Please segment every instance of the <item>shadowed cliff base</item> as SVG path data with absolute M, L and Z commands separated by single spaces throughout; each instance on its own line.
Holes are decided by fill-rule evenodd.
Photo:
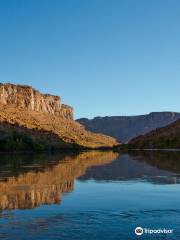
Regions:
M 71 149 L 74 150 L 79 150 L 83 148 L 81 146 L 77 144 L 72 142 L 70 143 L 64 141 L 56 134 L 51 131 L 48 131 L 36 129 L 29 129 L 25 127 L 21 126 L 17 124 L 11 124 L 6 122 L 2 122 L 0 125 L 0 152 L 20 152 L 27 151 L 31 152 L 46 151 L 58 151 Z
M 46 131 L 42 129 L 34 128 L 32 128 L 32 129 L 21 126 L 17 124 L 12 124 L 5 122 L 1 122 L 0 127 L 0 152 L 26 152 L 24 151 L 32 152 L 51 151 L 49 152 L 60 151 L 73 151 L 92 150 L 92 147 L 79 145 L 72 139 L 67 142 L 62 139 L 58 136 L 59 135 L 52 132 L 54 131 Z M 101 150 L 99 149 L 106 150 L 114 148 L 111 145 L 110 147 L 106 146 L 100 146 L 98 147 L 94 147 L 94 149 Z

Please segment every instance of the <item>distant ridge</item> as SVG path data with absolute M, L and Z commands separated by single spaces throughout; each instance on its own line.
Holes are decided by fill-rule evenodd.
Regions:
M 133 139 L 129 142 L 129 148 L 151 149 L 176 149 L 180 149 L 180 119 L 177 121 L 166 126 L 152 131 L 148 133 Z
M 100 117 L 96 117 L 92 119 L 82 118 L 78 119 L 77 121 L 85 126 L 86 129 L 92 131 L 96 133 L 102 133 L 113 137 L 124 143 L 126 143 L 137 136 L 145 134 L 157 128 L 160 128 L 174 122 L 180 118 L 180 113 L 176 112 L 151 112 L 153 113 L 143 115 L 133 116 L 114 116 Z

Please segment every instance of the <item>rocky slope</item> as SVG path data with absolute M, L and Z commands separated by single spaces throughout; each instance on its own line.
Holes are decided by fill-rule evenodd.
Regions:
M 159 149 L 160 148 L 180 148 L 180 120 L 177 120 L 177 121 L 165 127 L 154 130 L 149 133 L 138 137 L 133 139 L 129 142 L 129 148 L 149 148 L 147 149 L 155 148 Z
M 140 135 L 150 132 L 151 130 L 165 126 L 175 121 L 180 118 L 180 113 L 170 112 L 154 112 L 146 115 L 134 116 L 123 116 L 101 117 L 97 117 L 93 119 L 82 118 L 77 120 L 77 121 L 85 126 L 87 130 L 89 130 L 98 133 L 102 133 L 113 137 L 119 140 L 124 143 L 128 142 L 131 139 Z
M 104 135 L 92 133 L 85 130 L 83 126 L 73 120 L 73 111 L 71 107 L 61 104 L 59 97 L 40 93 L 36 90 L 30 87 L 8 84 L 1 84 L 0 87 L 0 151 L 29 150 L 39 150 L 69 148 L 88 148 L 111 147 L 118 144 L 116 140 L 110 137 Z

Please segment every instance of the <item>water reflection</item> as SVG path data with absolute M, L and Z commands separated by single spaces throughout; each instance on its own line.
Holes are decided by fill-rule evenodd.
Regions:
M 70 192 L 74 190 L 74 180 L 78 179 L 82 181 L 93 179 L 97 181 L 147 181 L 158 184 L 167 184 L 178 183 L 180 182 L 178 173 L 180 173 L 180 152 L 174 153 L 176 152 L 132 152 L 129 154 L 119 154 L 111 151 L 105 152 L 92 151 L 78 154 L 38 155 L 16 155 L 18 156 L 12 155 L 1 156 L 0 173 L 0 210 L 11 209 L 27 209 L 34 208 L 42 204 L 55 204 L 61 201 L 62 194 Z
M 91 166 L 103 165 L 112 161 L 119 155 L 113 152 L 101 152 L 94 151 L 90 152 L 86 152 L 78 154 L 60 155 L 20 156 L 1 156 L 1 162 L 0 173 L 1 177 L 0 186 L 0 210 L 9 209 L 24 209 L 37 207 L 38 205 L 45 204 L 52 204 L 59 203 L 63 193 L 71 192 L 74 187 L 74 179 L 84 174 L 87 168 Z
M 112 162 L 105 166 L 92 167 L 86 171 L 87 172 L 78 179 L 87 180 L 92 179 L 100 181 L 101 180 L 108 180 L 115 181 L 120 180 L 127 181 L 131 181 L 135 180 L 140 181 L 146 181 L 158 184 L 169 184 L 180 183 L 180 152 L 176 152 L 150 151 L 135 151 L 128 154 L 122 154 L 116 159 Z

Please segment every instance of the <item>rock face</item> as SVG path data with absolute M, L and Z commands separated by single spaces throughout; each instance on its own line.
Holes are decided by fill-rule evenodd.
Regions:
M 60 97 L 40 93 L 40 92 L 31 87 L 11 84 L 0 84 L 0 151 L 6 152 L 17 151 L 41 151 L 50 150 L 50 151 L 66 149 L 72 149 L 111 147 L 119 144 L 116 139 L 100 134 L 96 134 L 85 130 L 85 127 L 73 120 L 73 109 L 67 105 L 61 104 Z
M 8 84 L 10 83 L 4 84 L 0 83 L 0 103 L 6 105 L 14 105 L 15 107 L 19 107 L 28 110 L 36 111 L 39 112 L 52 114 L 58 116 L 62 116 L 68 119 L 73 119 L 73 108 L 67 105 L 61 104 L 61 100 L 59 96 L 55 96 L 48 94 L 43 94 L 33 88 L 29 86 L 18 85 Z
M 119 140 L 124 143 L 126 143 L 133 138 L 134 138 L 140 135 L 145 134 L 157 128 L 163 127 L 175 121 L 180 118 L 180 113 L 170 112 L 154 112 L 146 115 L 134 116 L 123 116 L 101 117 L 97 117 L 93 119 L 82 118 L 77 120 L 77 121 L 85 126 L 87 130 L 89 130 L 98 133 L 102 133 L 113 137 Z

